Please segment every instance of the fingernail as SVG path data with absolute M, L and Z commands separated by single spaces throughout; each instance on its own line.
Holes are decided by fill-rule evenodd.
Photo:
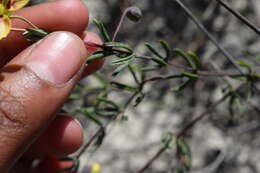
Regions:
M 54 84 L 62 84 L 68 82 L 80 69 L 85 61 L 86 56 L 87 52 L 83 42 L 82 42 L 80 38 L 73 34 L 68 32 L 55 32 L 52 33 L 39 43 L 32 51 L 28 58 L 27 66 L 34 72 L 42 79 Z

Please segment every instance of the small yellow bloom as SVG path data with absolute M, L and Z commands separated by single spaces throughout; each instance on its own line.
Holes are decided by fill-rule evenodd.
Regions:
M 19 9 L 20 9 L 26 5 L 30 0 L 0 0 L 0 40 L 8 35 L 11 29 L 11 26 L 10 13 Z
M 92 166 L 91 171 L 91 173 L 100 173 L 101 169 L 101 168 L 100 164 L 96 163 L 95 162 Z

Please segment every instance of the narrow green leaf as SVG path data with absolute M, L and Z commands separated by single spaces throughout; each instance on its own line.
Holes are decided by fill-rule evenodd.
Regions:
M 134 107 L 137 107 L 143 100 L 145 96 L 141 91 L 136 98 L 134 102 Z
M 100 31 L 106 43 L 107 42 L 111 42 L 111 39 L 103 23 L 100 21 L 96 19 L 94 19 L 94 23 L 96 24 Z
M 187 81 L 183 83 L 179 86 L 172 88 L 171 91 L 175 92 L 179 92 L 183 90 L 190 84 L 192 80 L 187 80 Z
M 173 135 L 173 133 L 169 131 L 167 131 L 163 133 L 161 140 L 161 142 L 164 148 L 169 149 L 171 149 L 173 147 L 172 144 L 175 138 Z
M 155 62 L 161 66 L 165 66 L 168 65 L 167 62 L 160 58 L 154 57 L 150 59 Z
M 37 41 L 41 39 L 49 34 L 47 31 L 41 29 L 31 28 L 27 28 L 24 30 L 26 30 L 23 34 L 26 38 L 28 41 Z
M 164 58 L 152 45 L 146 42 L 145 45 L 151 52 L 159 58 L 161 59 L 165 59 Z
M 243 61 L 237 61 L 237 64 L 241 66 L 242 67 L 243 67 L 247 69 L 249 74 L 253 73 L 252 72 L 252 66 L 249 64 Z
M 135 82 L 138 86 L 140 83 L 139 79 L 138 78 L 137 73 L 138 71 L 142 79 L 142 73 L 140 69 L 141 68 L 137 68 L 139 67 L 131 64 L 129 64 L 128 68 L 132 76 L 135 81 Z
M 192 69 L 196 70 L 197 69 L 196 65 L 192 60 L 187 54 L 185 54 L 187 53 L 182 50 L 178 48 L 174 48 L 173 51 L 185 60 L 192 68 Z
M 77 100 L 81 98 L 81 95 L 79 94 L 71 94 L 69 97 L 69 99 L 73 100 Z
M 104 128 L 98 136 L 97 139 L 94 144 L 94 145 L 96 148 L 96 149 L 100 147 L 102 144 L 106 135 L 105 129 Z
M 188 50 L 187 55 L 192 58 L 196 66 L 196 69 L 199 69 L 201 66 L 201 60 L 199 56 L 195 53 L 191 51 L 189 51 Z
M 111 100 L 105 97 L 97 97 L 97 99 L 96 97 L 97 101 L 106 103 L 107 104 L 111 105 L 115 108 L 119 109 L 119 108 L 118 104 Z
M 129 53 L 133 53 L 133 50 L 126 44 L 119 42 L 107 42 L 103 44 L 104 47 L 111 48 L 116 48 L 123 49 L 129 51 Z
M 102 86 L 106 88 L 108 86 L 108 82 L 104 79 L 100 73 L 97 72 L 92 75 L 97 81 L 99 81 Z
M 113 71 L 112 76 L 115 77 L 116 76 L 125 69 L 128 65 L 129 64 L 123 64 L 119 66 Z
M 124 58 L 121 58 L 117 60 L 111 62 L 112 65 L 121 65 L 127 63 L 128 63 L 132 60 L 134 59 L 132 58 L 136 57 L 132 54 L 133 55 L 130 55 Z
M 138 88 L 133 86 L 128 85 L 116 82 L 111 82 L 110 84 L 114 87 L 115 87 L 119 89 L 126 90 L 131 92 L 135 92 L 138 91 Z
M 164 49 L 166 54 L 166 58 L 169 59 L 171 55 L 171 49 L 169 45 L 166 41 L 162 40 L 159 41 L 159 42 L 162 46 Z
M 189 78 L 195 78 L 195 79 L 199 78 L 199 75 L 195 73 L 187 72 L 182 72 L 181 75 Z
M 189 172 L 191 168 L 192 162 L 192 156 L 190 148 L 188 144 L 182 139 L 177 139 L 176 142 L 177 152 L 178 164 L 180 173 L 185 172 Z
M 99 126 L 103 127 L 103 125 L 101 121 L 95 116 L 90 113 L 89 110 L 90 109 L 82 108 L 77 111 L 81 113 L 94 122 Z
M 92 62 L 92 61 L 97 59 L 101 59 L 105 57 L 105 53 L 104 52 L 102 53 L 95 53 L 89 57 L 88 58 L 86 62 L 88 63 Z
M 116 117 L 114 116 L 118 115 L 118 111 L 109 111 L 98 109 L 100 110 L 95 110 L 95 113 L 100 116 L 105 117 Z
M 31 34 L 36 36 L 40 36 L 43 37 L 48 35 L 49 33 L 46 31 L 41 29 L 31 28 L 26 28 L 25 30 L 27 31 L 23 34 Z

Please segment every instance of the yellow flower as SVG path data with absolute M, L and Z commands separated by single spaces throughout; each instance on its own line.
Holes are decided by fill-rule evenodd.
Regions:
M 20 9 L 26 5 L 30 0 L 0 0 L 0 40 L 8 35 L 11 29 L 11 26 L 10 13 L 19 9 Z
M 101 168 L 100 164 L 96 163 L 94 163 L 91 168 L 91 173 L 100 173 Z

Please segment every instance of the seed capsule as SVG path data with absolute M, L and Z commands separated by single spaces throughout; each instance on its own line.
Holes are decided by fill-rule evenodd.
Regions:
M 129 7 L 127 14 L 127 16 L 130 20 L 134 22 L 138 22 L 142 17 L 142 11 L 137 7 L 132 6 L 134 7 Z

